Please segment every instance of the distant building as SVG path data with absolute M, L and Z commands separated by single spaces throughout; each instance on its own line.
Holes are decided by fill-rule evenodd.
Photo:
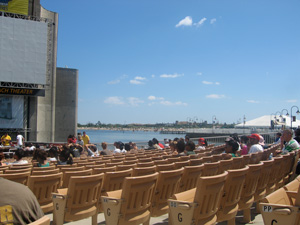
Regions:
M 78 81 L 78 70 L 65 68 L 56 68 L 58 23 L 58 14 L 44 9 L 40 4 L 40 0 L 12 0 L 6 1 L 0 5 L 0 28 L 1 32 L 0 39 L 0 133 L 8 132 L 13 138 L 18 130 L 22 133 L 27 141 L 38 142 L 53 142 L 66 141 L 68 135 L 77 133 Z

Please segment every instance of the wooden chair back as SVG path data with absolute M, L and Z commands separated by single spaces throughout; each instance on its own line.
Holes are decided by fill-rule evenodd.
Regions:
M 174 170 L 175 168 L 175 164 L 173 163 L 169 164 L 160 164 L 156 165 L 156 168 L 157 172 L 162 171 L 167 171 Z
M 180 169 L 169 171 L 160 171 L 158 176 L 157 185 L 155 189 L 155 193 L 151 209 L 151 216 L 153 217 L 157 217 L 167 213 L 168 211 L 168 202 L 167 202 L 169 198 L 178 192 L 180 182 L 184 169 L 185 168 L 180 168 Z
M 104 175 L 104 182 L 102 190 L 102 193 L 112 191 L 118 190 L 122 188 L 125 177 L 131 177 L 133 169 L 127 169 L 129 170 L 110 172 L 106 172 Z
M 17 169 L 11 170 L 12 169 L 6 170 L 5 169 L 5 174 L 21 173 L 26 172 L 30 172 L 31 174 L 31 168 L 24 168 L 26 169 L 22 169 L 16 170 Z
M 13 164 L 12 166 L 11 164 L 10 170 L 15 170 L 28 169 L 28 168 L 32 169 L 33 165 L 32 167 L 32 164 L 23 164 L 17 165 L 19 164 Z
M 64 172 L 62 173 L 66 172 L 70 172 L 74 171 L 72 172 L 78 171 L 82 171 L 86 168 L 84 166 L 81 166 L 77 167 L 61 167 L 59 168 L 61 172 Z
M 152 165 L 154 166 L 144 167 L 137 167 L 133 168 L 133 173 L 132 175 L 133 177 L 138 176 L 143 176 L 152 174 L 156 172 L 156 166 Z
M 44 216 L 41 218 L 33 222 L 28 224 L 29 225 L 50 225 L 50 219 L 49 217 L 45 215 L 46 216 Z
M 241 169 L 229 170 L 228 171 L 228 176 L 225 182 L 224 191 L 224 192 L 221 199 L 219 212 L 218 210 L 217 215 L 217 221 L 219 222 L 224 221 L 228 221 L 229 224 L 233 224 L 235 220 L 235 217 L 238 211 L 238 204 L 244 185 L 247 172 L 248 174 L 249 167 L 247 166 Z
M 154 166 L 154 162 L 153 161 L 149 162 L 140 162 L 140 160 L 137 164 L 137 167 L 147 167 Z
M 175 169 L 178 169 L 183 167 L 191 165 L 190 164 L 190 162 L 188 161 L 181 161 L 179 162 L 175 162 Z
M 204 166 L 205 165 L 198 165 L 196 166 L 186 166 L 184 167 L 184 171 L 181 179 L 179 187 L 178 192 L 181 192 L 189 190 L 196 187 L 197 181 L 200 176 L 201 176 Z
M 181 161 L 180 158 L 181 157 L 173 157 L 171 158 L 167 158 L 168 163 L 173 163 Z
M 57 168 L 58 169 L 48 170 L 34 170 L 32 171 L 32 175 L 44 175 L 57 174 L 61 171 Z
M 202 176 L 213 176 L 218 174 L 219 172 L 220 162 L 214 162 L 212 163 L 204 163 L 204 167 L 203 169 Z
M 26 172 L 14 173 L 10 173 L 0 174 L 0 177 L 10 180 L 15 182 L 20 183 L 24 185 L 27 185 L 29 176 L 30 176 L 30 171 L 24 171 Z
M 33 192 L 37 199 L 44 213 L 52 212 L 53 210 L 52 193 L 55 193 L 60 186 L 62 178 L 62 173 L 57 173 L 59 174 L 41 175 L 42 176 L 37 175 L 33 175 L 29 177 L 28 181 L 28 185 L 29 189 Z
M 63 172 L 63 176 L 62 185 L 63 188 L 67 188 L 69 185 L 69 181 L 72 176 L 85 176 L 92 175 L 92 171 L 94 170 L 90 169 L 89 170 L 75 171 L 67 171 Z
M 136 164 L 131 164 L 123 165 L 125 164 L 121 165 L 117 165 L 116 171 L 122 171 L 135 168 L 136 166 Z
M 32 171 L 38 171 L 47 170 L 51 170 L 56 169 L 56 166 L 54 165 L 46 167 L 34 167 L 33 166 Z
M 123 165 L 130 165 L 138 163 L 138 160 L 137 159 L 131 160 L 126 159 L 126 160 L 123 161 Z
M 116 166 L 113 166 L 111 167 L 97 168 L 93 168 L 93 174 L 99 174 L 109 172 L 115 172 L 116 170 Z
M 201 165 L 203 161 L 202 160 L 201 158 L 197 158 L 193 159 L 190 159 L 190 166 L 192 166 Z
M 220 174 L 223 173 L 223 172 L 228 170 L 232 168 L 233 163 L 233 159 L 231 158 L 232 159 L 222 160 L 224 159 L 220 160 L 219 172 Z
M 245 166 L 244 162 L 243 157 L 234 157 L 232 158 L 233 162 L 231 169 L 240 169 L 245 167 Z

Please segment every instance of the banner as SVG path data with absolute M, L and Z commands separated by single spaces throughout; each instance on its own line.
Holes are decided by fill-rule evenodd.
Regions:
M 0 88 L 0 95 L 15 95 L 32 96 L 45 96 L 45 90 L 43 89 L 33 89 L 19 88 L 1 87 Z
M 28 8 L 29 0 L 0 0 L 0 11 L 2 11 L 17 14 L 28 15 Z

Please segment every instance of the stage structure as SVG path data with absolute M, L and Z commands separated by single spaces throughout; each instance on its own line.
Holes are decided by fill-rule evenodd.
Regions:
M 0 0 L 0 135 L 7 131 L 13 138 L 18 131 L 24 134 L 27 141 L 36 142 L 56 142 L 65 141 L 70 134 L 76 134 L 77 121 L 78 83 L 78 73 L 77 69 L 56 68 L 57 48 L 58 18 L 58 14 L 47 10 L 42 7 L 39 0 Z M 56 96 L 58 92 L 60 96 Z

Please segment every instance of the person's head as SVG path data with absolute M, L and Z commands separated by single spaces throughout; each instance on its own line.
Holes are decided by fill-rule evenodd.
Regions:
M 153 138 L 152 141 L 154 145 L 159 143 L 157 139 L 155 138 Z
M 282 139 L 287 142 L 288 142 L 292 139 L 293 135 L 293 134 L 292 130 L 286 129 L 285 129 L 282 134 Z
M 227 153 L 231 153 L 235 154 L 236 152 L 239 148 L 238 142 L 231 137 L 230 137 L 226 139 L 225 142 L 225 152 Z
M 129 143 L 125 143 L 125 149 L 126 151 L 130 151 L 130 147 L 131 147 Z
M 21 160 L 24 156 L 24 150 L 22 148 L 18 148 L 15 152 L 14 155 L 14 159 L 18 160 L 17 161 Z
M 50 148 L 48 152 L 50 157 L 53 158 L 59 159 L 58 158 L 58 151 L 56 146 L 54 146 Z
M 198 141 L 198 145 L 201 146 L 207 146 L 207 141 L 203 138 L 199 138 Z
M 73 135 L 70 135 L 69 134 L 68 139 L 73 137 L 71 136 Z
M 97 150 L 97 149 L 96 145 L 90 145 L 89 147 L 92 152 L 96 152 Z
M 300 128 L 298 128 L 294 131 L 295 135 L 296 136 L 300 136 Z
M 170 148 L 172 151 L 173 152 L 177 150 L 177 146 L 175 145 L 177 145 L 177 141 L 171 141 L 169 145 L 170 145 Z
M 40 164 L 45 164 L 45 162 L 47 159 L 47 152 L 43 150 L 39 150 L 41 149 L 37 150 L 36 156 L 37 160 Z
M 151 147 L 153 146 L 153 141 L 151 140 L 148 141 L 148 146 Z
M 247 143 L 249 140 L 250 139 L 246 136 L 245 135 L 241 136 L 241 143 L 247 144 Z
M 190 137 L 186 135 L 185 138 L 185 139 L 186 144 L 190 139 Z
M 260 136 L 258 134 L 254 133 L 255 134 L 250 134 L 252 135 L 248 136 L 250 144 L 253 145 L 254 144 L 258 144 L 260 139 Z
M 165 145 L 166 144 L 170 143 L 169 142 L 169 141 L 166 137 L 164 140 Z
M 177 150 L 179 154 L 180 153 L 184 152 L 185 148 L 185 143 L 183 139 L 181 139 L 177 142 L 176 147 Z
M 118 142 L 119 149 L 122 150 L 124 149 L 124 143 L 120 141 L 121 142 Z
M 102 142 L 101 145 L 101 146 L 103 150 L 107 149 L 107 143 L 106 142 Z
M 84 136 L 86 136 L 86 132 L 84 130 L 83 135 Z
M 239 138 L 237 133 L 232 134 L 231 136 L 236 142 L 240 142 L 240 138 Z
M 72 164 L 73 162 L 73 158 L 72 160 L 71 154 L 69 149 L 63 149 L 60 154 L 59 157 L 60 161 L 63 162 L 67 162 L 67 164 Z
M 192 141 L 188 141 L 185 146 L 185 150 L 188 151 L 194 151 L 195 149 L 195 143 Z

